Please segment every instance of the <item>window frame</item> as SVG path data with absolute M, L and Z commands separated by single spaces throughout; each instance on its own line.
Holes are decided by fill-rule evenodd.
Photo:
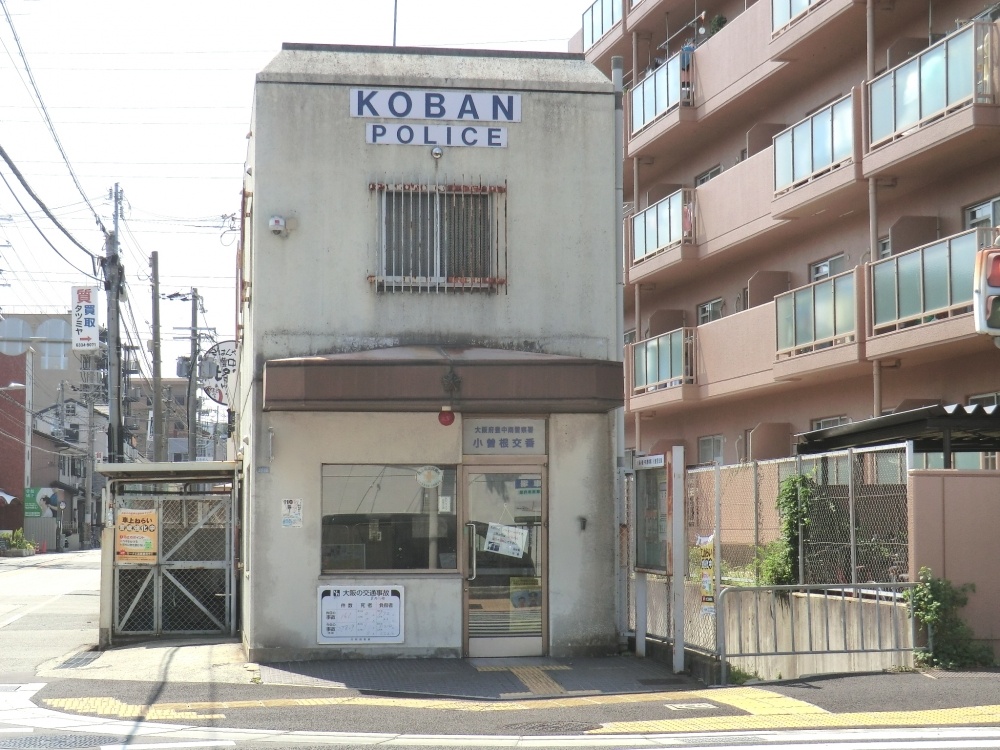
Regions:
M 694 183 L 695 187 L 703 185 L 721 174 L 723 170 L 721 163 L 715 165 L 694 177 Z
M 845 253 L 839 253 L 810 264 L 809 267 L 809 282 L 813 283 L 827 279 L 840 274 L 848 270 L 846 266 L 847 258 Z M 843 266 L 836 270 L 834 269 L 838 266 Z
M 698 452 L 697 457 L 699 466 L 723 465 L 723 461 L 724 439 L 722 434 L 700 436 L 698 439 Z M 710 447 L 712 454 L 712 459 L 709 461 L 704 461 L 705 451 L 705 447 Z
M 1000 196 L 995 196 L 990 198 L 968 206 L 963 209 L 963 224 L 966 230 L 982 227 L 988 228 L 992 228 L 1000 225 Z M 981 210 L 989 213 L 978 218 L 973 218 L 974 212 Z
M 506 203 L 507 185 L 400 182 L 394 183 L 368 183 L 375 208 L 375 265 L 378 272 L 370 278 L 379 292 L 406 291 L 412 292 L 487 291 L 498 292 L 506 283 Z
M 697 325 L 703 325 L 723 318 L 724 297 L 718 297 L 696 305 L 696 311 Z

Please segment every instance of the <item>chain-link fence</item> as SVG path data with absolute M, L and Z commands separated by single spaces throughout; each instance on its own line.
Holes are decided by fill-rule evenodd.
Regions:
M 797 552 L 802 563 L 802 584 L 824 584 L 909 581 L 905 447 L 899 445 L 874 449 L 859 449 L 806 457 L 747 462 L 736 465 L 701 467 L 687 470 L 685 478 L 685 520 L 689 558 L 685 592 L 685 646 L 716 651 L 716 623 L 714 601 L 720 586 L 757 586 L 769 583 L 763 579 L 764 562 L 781 534 L 781 519 L 776 501 L 783 481 L 798 474 L 810 478 L 813 495 Z M 651 582 L 647 590 L 648 632 L 652 637 L 670 638 L 668 582 L 661 586 Z M 634 597 L 629 597 L 630 610 L 634 605 Z

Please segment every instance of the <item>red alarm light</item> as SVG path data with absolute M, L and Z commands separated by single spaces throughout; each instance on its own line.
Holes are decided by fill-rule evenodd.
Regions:
M 455 415 L 451 408 L 452 407 L 442 407 L 442 408 L 438 415 L 438 420 L 441 425 L 445 426 L 449 426 L 453 424 L 455 420 Z

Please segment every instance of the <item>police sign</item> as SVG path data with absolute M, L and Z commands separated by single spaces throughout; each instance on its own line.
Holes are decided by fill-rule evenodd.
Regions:
M 413 90 L 409 89 L 367 89 L 357 88 L 350 91 L 350 113 L 352 117 L 370 117 L 389 121 L 366 123 L 366 142 L 370 144 L 503 148 L 507 147 L 507 128 L 498 126 L 471 123 L 521 122 L 521 94 L 478 92 Z M 426 124 L 427 120 L 456 122 L 460 124 Z

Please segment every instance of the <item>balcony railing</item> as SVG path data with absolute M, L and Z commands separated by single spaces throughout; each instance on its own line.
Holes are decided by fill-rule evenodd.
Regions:
M 692 242 L 694 237 L 692 190 L 682 189 L 668 196 L 632 217 L 632 230 L 633 264 L 662 251 L 685 242 Z
M 774 137 L 774 187 L 776 195 L 782 193 L 833 169 L 852 157 L 854 145 L 853 97 L 848 95 L 796 124 Z
M 617 24 L 622 20 L 622 0 L 597 0 L 582 14 L 583 48 L 585 52 L 598 41 Z
M 772 0 L 772 31 L 776 32 L 787 26 L 794 20 L 814 6 L 821 4 L 824 0 Z
M 694 383 L 694 328 L 680 328 L 673 331 L 633 344 L 633 393 L 637 394 Z
M 808 353 L 835 345 L 854 342 L 856 338 L 856 295 L 854 270 L 828 278 L 775 297 L 777 337 L 777 358 L 781 359 Z
M 691 96 L 690 75 L 694 60 L 694 50 L 683 50 L 668 59 L 636 85 L 631 92 L 631 106 L 632 134 L 637 133 L 650 123 L 662 115 L 682 105 L 690 105 L 692 101 Z
M 950 237 L 874 263 L 870 267 L 871 278 L 873 335 L 878 335 L 971 312 L 975 259 L 977 249 L 990 245 L 992 236 L 989 228 L 981 228 Z
M 976 22 L 954 33 L 923 52 L 872 81 L 869 85 L 870 119 L 870 143 L 872 148 L 882 145 L 953 110 L 974 102 L 992 102 L 990 80 L 997 62 L 991 59 L 990 44 L 995 32 L 991 23 Z

